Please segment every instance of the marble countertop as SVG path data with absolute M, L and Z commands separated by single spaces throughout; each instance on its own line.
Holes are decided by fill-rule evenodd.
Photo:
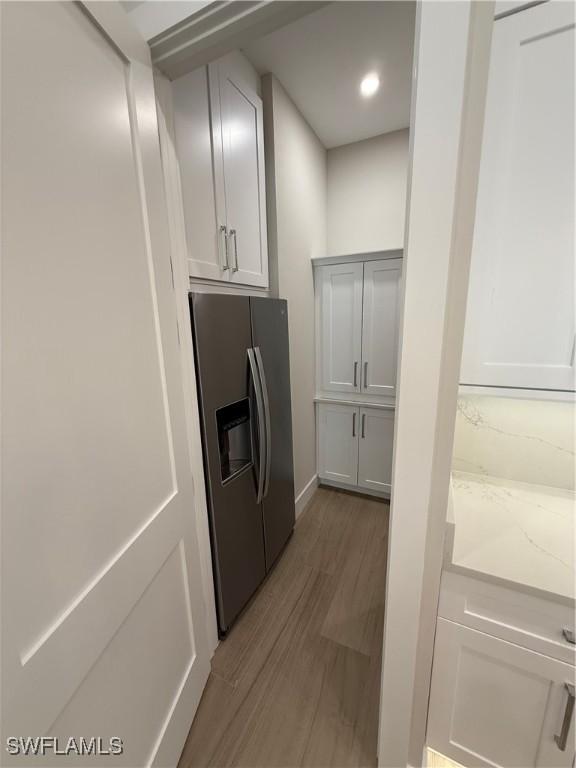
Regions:
M 474 474 L 454 471 L 452 475 L 452 494 L 450 515 L 453 519 L 453 542 L 449 566 L 469 571 L 547 593 L 563 599 L 573 599 L 575 595 L 575 494 L 570 491 Z

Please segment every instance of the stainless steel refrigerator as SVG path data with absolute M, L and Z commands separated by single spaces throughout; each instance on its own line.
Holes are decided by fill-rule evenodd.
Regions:
M 295 522 L 287 305 L 285 300 L 231 295 L 190 293 L 189 297 L 196 366 L 215 588 L 220 637 L 224 637 L 231 625 L 277 560 L 290 536 Z

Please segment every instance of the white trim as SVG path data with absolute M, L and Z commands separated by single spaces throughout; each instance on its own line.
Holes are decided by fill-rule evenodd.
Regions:
M 434 636 L 442 561 L 468 277 L 474 218 L 494 3 L 465 0 L 456 3 L 422 2 L 417 3 L 416 68 L 411 117 L 408 210 L 405 256 L 405 291 L 402 315 L 387 578 L 378 753 L 378 765 L 397 768 L 421 763 L 425 739 Z
M 190 467 L 194 489 L 194 514 L 201 560 L 201 573 L 209 653 L 211 657 L 218 644 L 218 636 L 207 506 L 196 382 L 188 299 L 188 284 L 187 251 L 184 222 L 184 211 L 181 192 L 179 169 L 173 138 L 172 111 L 172 91 L 170 81 L 156 72 L 155 80 L 160 146 L 170 233 L 173 277 L 177 309 L 177 318 L 180 344 L 186 425 L 190 455 Z
M 500 387 L 477 385 L 472 385 L 460 383 L 459 388 L 459 395 L 463 396 L 468 395 L 474 395 L 520 399 L 568 402 L 572 403 L 576 402 L 576 393 L 572 391 L 562 390 L 554 390 Z
M 326 1 L 310 0 L 300 3 L 271 2 L 271 0 L 263 0 L 259 2 L 242 3 L 234 2 L 212 2 L 149 40 L 153 64 L 171 80 L 175 79 L 232 51 L 243 47 L 252 40 L 264 36 L 277 29 L 321 8 L 326 5 Z
M 357 494 L 371 496 L 385 500 L 390 500 L 390 491 L 385 491 L 381 492 L 361 486 L 343 483 L 329 479 L 321 478 L 319 480 L 319 487 L 327 486 Z
M 497 0 L 495 4 L 495 21 L 526 10 L 541 4 L 548 0 L 532 0 L 524 2 L 521 0 Z
M 318 476 L 315 474 L 308 482 L 296 497 L 295 502 L 295 514 L 297 520 L 311 500 L 318 486 Z
M 329 397 L 319 396 L 314 398 L 314 403 L 323 403 L 347 405 L 365 408 L 383 409 L 394 410 L 396 409 L 395 403 L 384 403 L 361 400 L 350 400 L 333 398 Z
M 404 252 L 402 248 L 398 249 L 394 249 L 374 252 L 349 254 L 343 255 L 319 257 L 310 259 L 314 267 L 320 266 L 358 262 L 362 262 L 382 260 L 388 259 L 403 258 Z
M 189 288 L 191 292 L 200 293 L 212 293 L 261 296 L 267 296 L 271 295 L 271 290 L 252 286 L 238 285 L 225 282 L 202 280 L 195 278 L 189 280 Z

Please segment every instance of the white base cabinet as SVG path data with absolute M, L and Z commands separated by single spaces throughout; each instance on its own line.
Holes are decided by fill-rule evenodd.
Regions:
M 477 766 L 512 768 L 526 768 L 533 766 L 568 768 L 574 761 L 574 715 L 570 713 L 572 691 L 567 687 L 574 684 L 574 666 L 442 618 L 438 618 L 428 720 L 427 744 L 430 748 L 470 768 Z M 565 746 L 559 742 L 565 722 L 567 726 L 564 734 Z
M 358 486 L 364 489 L 389 494 L 391 487 L 392 460 L 394 429 L 394 411 L 374 408 L 359 408 L 360 430 L 358 461 Z
M 318 409 L 319 416 L 318 420 L 319 476 L 324 479 L 356 486 L 358 469 L 358 408 L 345 405 L 331 404 L 321 404 Z
M 331 483 L 347 487 L 353 487 L 381 495 L 389 496 L 391 487 L 394 416 L 394 409 L 383 409 L 354 405 L 319 402 L 317 406 L 318 412 L 318 456 L 319 478 Z

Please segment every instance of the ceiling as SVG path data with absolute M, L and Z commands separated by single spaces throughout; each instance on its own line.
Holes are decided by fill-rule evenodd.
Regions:
M 369 1 L 357 0 L 339 0 L 243 47 L 243 51 L 261 74 L 271 72 L 278 78 L 325 147 L 331 148 L 409 126 L 415 10 L 415 2 L 386 0 Z M 375 70 L 380 76 L 381 88 L 370 100 L 362 98 L 359 91 L 360 81 L 365 74 Z

